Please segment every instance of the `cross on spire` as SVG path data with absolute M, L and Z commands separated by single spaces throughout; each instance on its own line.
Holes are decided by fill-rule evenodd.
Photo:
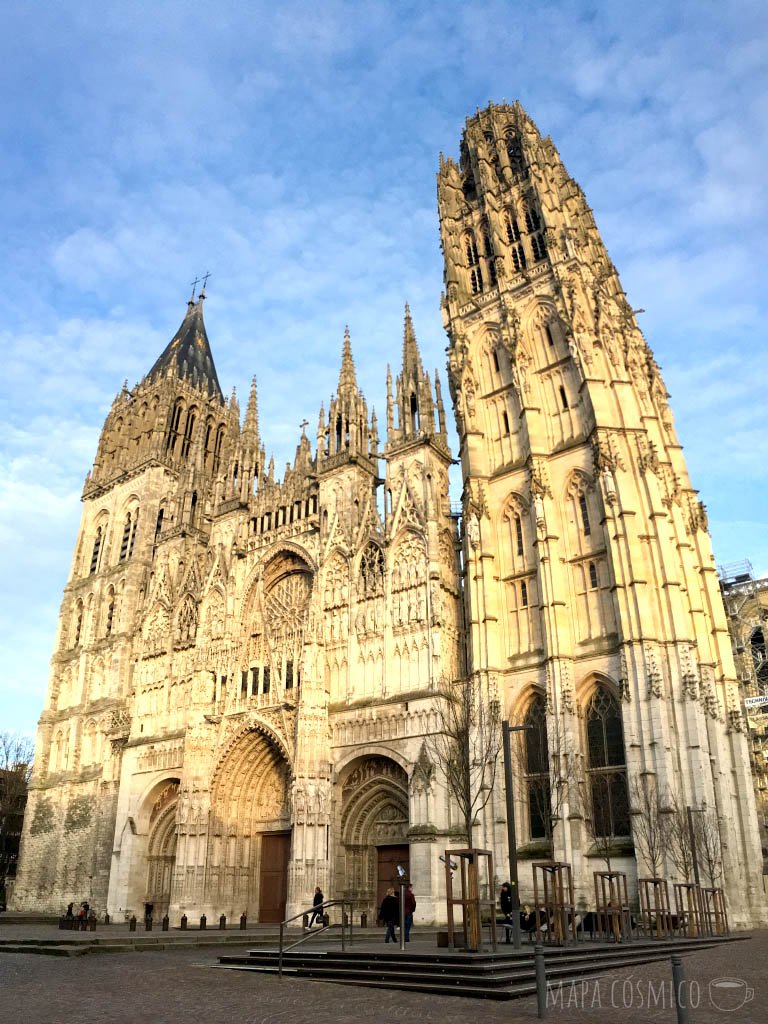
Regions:
M 194 281 L 192 283 L 192 290 L 191 301 L 193 301 L 194 303 L 196 289 L 197 285 L 199 282 L 199 278 L 196 277 Z
M 306 428 L 309 424 L 308 420 L 306 418 L 299 424 L 302 431 L 302 436 L 306 436 Z
M 203 279 L 202 286 L 202 291 L 204 292 L 206 288 L 207 284 L 207 282 L 210 276 L 210 272 L 206 272 Z

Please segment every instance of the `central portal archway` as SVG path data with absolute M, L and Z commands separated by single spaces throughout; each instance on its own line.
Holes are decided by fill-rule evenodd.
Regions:
M 404 770 L 389 758 L 379 756 L 363 757 L 350 765 L 341 781 L 341 819 L 339 832 L 341 840 L 337 855 L 336 876 L 339 881 L 338 888 L 373 920 L 386 888 L 395 883 L 397 864 L 408 870 L 409 850 L 407 837 L 409 825 L 408 778 Z
M 162 919 L 169 911 L 177 841 L 176 823 L 179 787 L 179 779 L 172 779 L 162 788 L 153 803 L 149 820 L 149 835 L 147 849 L 147 883 L 144 903 L 153 905 L 153 915 L 155 919 Z
M 234 918 L 245 912 L 251 920 L 275 922 L 284 919 L 287 891 L 288 862 L 290 854 L 290 825 L 288 791 L 288 766 L 276 745 L 267 735 L 253 728 L 238 737 L 228 751 L 217 773 L 212 790 L 212 812 L 208 846 L 206 902 L 218 912 Z

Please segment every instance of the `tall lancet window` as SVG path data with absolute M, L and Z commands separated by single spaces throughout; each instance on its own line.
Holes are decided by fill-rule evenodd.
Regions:
M 193 408 L 188 411 L 185 426 L 181 452 L 182 457 L 186 459 L 188 457 L 196 419 L 196 410 Z
M 183 410 L 183 405 L 181 401 L 177 401 L 172 412 L 166 444 L 166 448 L 170 453 L 174 452 L 180 429 L 180 422 Z
M 418 400 L 416 394 L 412 392 L 410 396 L 410 406 L 411 428 L 414 433 L 418 432 L 420 428 L 419 423 L 419 413 Z
M 521 741 L 524 747 L 525 771 L 525 780 L 528 808 L 529 835 L 531 839 L 547 839 L 551 830 L 551 798 L 546 710 L 546 701 L 543 694 L 536 694 L 529 705 L 523 723 L 526 728 Z
M 465 248 L 467 260 L 467 264 L 470 272 L 470 282 L 473 294 L 483 293 L 483 284 L 482 271 L 480 266 L 478 249 L 474 234 L 470 232 L 465 237 Z
M 94 541 L 90 566 L 90 574 L 95 573 L 98 567 L 102 541 L 102 527 L 98 527 Z
M 623 729 L 620 706 L 615 696 L 605 686 L 599 686 L 591 697 L 586 709 L 587 764 L 587 780 L 594 835 L 601 837 L 630 835 L 630 828 Z
M 121 543 L 119 561 L 125 561 L 129 556 L 129 547 L 131 543 L 132 528 L 133 526 L 132 515 L 129 511 L 126 516 Z

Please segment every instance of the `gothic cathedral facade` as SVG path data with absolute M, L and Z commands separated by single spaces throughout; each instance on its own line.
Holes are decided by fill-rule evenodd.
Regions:
M 388 377 L 385 441 L 357 384 L 349 333 L 344 336 L 338 389 L 320 413 L 314 447 L 305 433 L 280 480 L 261 442 L 255 381 L 242 420 L 236 396 L 223 397 L 203 321 L 204 292 L 191 300 L 178 333 L 143 380 L 112 403 L 84 489 L 82 522 L 62 606 L 45 710 L 41 715 L 15 901 L 17 909 L 53 910 L 83 898 L 117 916 L 139 914 L 146 901 L 176 922 L 183 913 L 278 921 L 309 906 L 315 885 L 371 914 L 399 863 L 415 879 L 421 921 L 445 919 L 443 849 L 461 844 L 462 818 L 434 755 L 441 680 L 468 679 L 510 719 L 529 726 L 514 773 L 523 897 L 534 859 L 550 855 L 573 864 L 579 897 L 589 903 L 593 873 L 607 852 L 632 879 L 652 872 L 637 836 L 637 797 L 650 786 L 674 804 L 715 810 L 732 920 L 745 925 L 763 917 L 760 849 L 744 727 L 704 509 L 691 486 L 661 377 L 577 184 L 569 177 L 553 145 L 517 105 L 491 106 L 466 122 L 459 163 L 441 157 L 437 193 L 446 278 L 442 309 L 463 479 L 461 514 L 448 501 L 449 446 L 439 378 L 425 373 L 407 306 L 399 373 Z M 505 796 L 498 781 L 476 822 L 475 843 L 495 852 L 498 882 L 507 874 Z M 598 801 L 589 814 L 576 796 L 581 788 Z M 569 763 L 580 765 L 582 783 L 565 776 Z

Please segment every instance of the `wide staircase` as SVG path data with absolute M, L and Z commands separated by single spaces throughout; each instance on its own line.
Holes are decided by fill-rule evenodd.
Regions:
M 532 995 L 536 992 L 534 948 L 504 953 L 435 952 L 393 949 L 375 951 L 366 943 L 367 948 L 299 950 L 284 951 L 281 956 L 279 949 L 252 949 L 247 954 L 219 956 L 218 968 L 277 974 L 338 984 L 392 988 L 444 995 L 505 1000 Z M 615 945 L 589 942 L 563 947 L 546 947 L 545 954 L 547 981 L 551 984 L 580 979 L 586 974 L 597 974 L 668 959 L 672 953 L 685 954 L 712 947 L 724 942 L 742 941 L 750 936 L 739 935 L 721 938 L 641 940 Z

